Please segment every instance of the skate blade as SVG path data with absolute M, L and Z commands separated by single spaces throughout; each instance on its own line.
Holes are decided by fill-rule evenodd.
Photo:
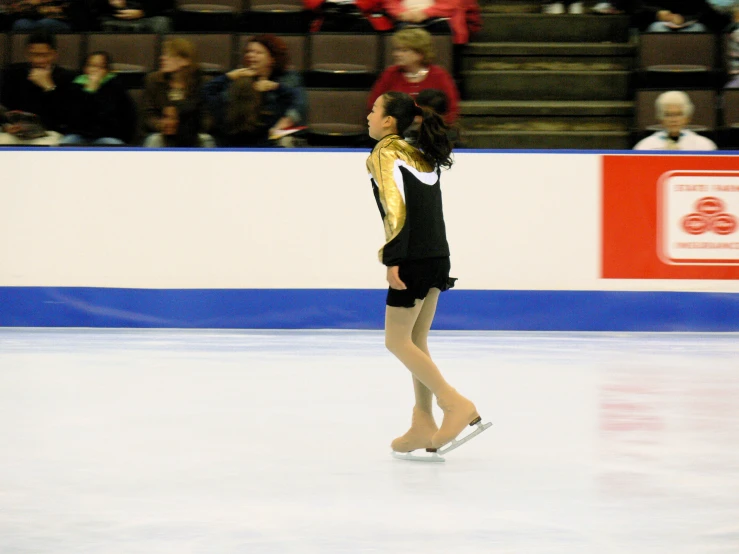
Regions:
M 392 451 L 391 453 L 394 458 L 401 460 L 418 462 L 437 463 L 445 462 L 445 459 L 436 452 L 428 452 L 425 454 L 415 454 L 412 452 L 405 453 Z
M 476 428 L 475 430 L 464 437 L 460 439 L 454 439 L 449 443 L 443 447 L 439 448 L 437 452 L 441 455 L 445 454 L 457 448 L 475 437 L 492 426 L 492 422 L 482 423 L 480 419 L 477 423 L 473 424 Z

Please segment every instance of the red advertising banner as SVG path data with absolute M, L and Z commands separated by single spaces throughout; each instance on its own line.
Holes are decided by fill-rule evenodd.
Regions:
M 603 157 L 602 252 L 602 277 L 628 279 L 739 279 L 739 159 L 733 156 L 607 155 Z

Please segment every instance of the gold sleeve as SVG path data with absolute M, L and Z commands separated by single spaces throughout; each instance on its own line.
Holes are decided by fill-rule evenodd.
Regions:
M 397 183 L 395 177 L 395 162 L 399 159 L 397 150 L 390 145 L 386 146 L 380 146 L 373 151 L 367 163 L 368 169 L 379 190 L 379 200 L 386 215 L 383 219 L 386 244 L 398 236 L 406 221 L 406 207 L 399 187 L 403 187 L 403 183 Z M 379 257 L 382 261 L 382 249 Z

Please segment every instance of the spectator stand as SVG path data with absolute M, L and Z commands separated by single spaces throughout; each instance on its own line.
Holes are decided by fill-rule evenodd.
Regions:
M 377 77 L 381 58 L 382 43 L 379 34 L 316 33 L 309 37 L 310 47 L 305 81 L 308 88 L 308 130 L 305 136 L 310 146 L 358 146 L 367 144 L 366 103 L 368 91 Z
M 665 88 L 674 89 L 697 88 L 717 88 L 724 80 L 724 70 L 719 63 L 719 45 L 716 35 L 709 33 L 658 33 L 642 33 L 639 38 L 638 59 L 636 78 L 637 88 Z
M 739 88 L 734 89 L 726 89 L 722 91 L 720 102 L 721 108 L 721 121 L 722 123 L 719 134 L 721 146 L 723 148 L 734 150 L 739 150 Z
M 256 34 L 266 33 L 281 34 L 294 34 L 307 33 L 310 23 L 310 12 L 305 9 L 302 0 L 245 0 L 245 6 L 239 24 L 240 31 Z
M 9 49 L 10 51 L 9 35 L 0 32 L 0 71 L 9 61 Z
M 174 27 L 177 32 L 231 32 L 235 31 L 243 10 L 242 0 L 209 0 L 207 3 L 187 0 L 177 0 L 173 17 Z
M 309 129 L 305 134 L 311 146 L 364 146 L 369 144 L 366 131 L 366 99 L 370 88 L 382 69 L 392 61 L 389 43 L 390 34 L 379 32 L 358 33 L 308 32 L 306 27 L 277 17 L 286 25 L 274 23 L 271 29 L 300 29 L 300 32 L 275 32 L 288 46 L 292 69 L 302 73 L 307 87 Z M 192 25 L 205 30 L 187 31 L 177 24 L 172 34 L 88 32 L 57 34 L 57 41 L 60 65 L 80 73 L 88 53 L 100 50 L 109 52 L 113 60 L 112 69 L 122 81 L 140 111 L 145 78 L 148 73 L 157 70 L 163 41 L 171 37 L 185 37 L 195 44 L 203 72 L 208 76 L 214 76 L 241 65 L 243 49 L 249 37 L 265 29 L 228 31 L 212 30 L 219 27 L 203 19 L 204 25 Z M 2 33 L 0 37 L 0 63 L 25 62 L 25 45 L 28 33 Z M 225 0 L 220 6 L 227 6 L 248 29 L 247 18 L 257 10 L 278 13 L 282 4 L 257 4 L 260 0 L 242 6 L 241 1 Z M 449 70 L 453 69 L 451 36 L 447 34 L 434 35 L 438 63 Z M 284 12 L 295 15 L 297 8 L 304 15 L 302 3 Z M 186 4 L 180 2 L 171 16 L 177 22 L 177 10 Z

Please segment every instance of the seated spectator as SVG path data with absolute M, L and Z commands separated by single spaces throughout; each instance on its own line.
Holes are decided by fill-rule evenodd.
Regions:
M 351 0 L 347 1 L 335 0 L 303 0 L 304 8 L 313 14 L 313 18 L 310 28 L 311 32 L 347 32 L 388 31 L 393 29 L 393 22 L 385 13 L 383 0 Z
M 162 5 L 155 0 L 98 0 L 98 10 L 100 17 L 100 28 L 106 32 L 155 33 L 163 34 L 170 32 L 173 26 L 170 19 L 162 15 Z
M 206 100 L 214 121 L 214 130 L 221 144 L 234 146 L 247 145 L 251 142 L 265 144 L 272 133 L 305 124 L 306 119 L 307 103 L 302 80 L 296 72 L 287 69 L 289 63 L 287 46 L 280 38 L 273 35 L 260 35 L 251 38 L 246 45 L 242 60 L 242 67 L 212 80 L 205 87 Z M 246 78 L 251 80 L 253 89 L 261 95 L 258 121 L 255 128 L 242 129 L 243 133 L 232 127 L 233 122 L 228 122 L 229 113 L 251 111 L 255 100 L 241 80 Z M 250 105 L 236 105 L 243 102 Z
M 198 132 L 199 120 L 194 112 L 190 111 L 181 114 L 177 105 L 168 105 L 163 107 L 159 119 L 159 126 L 160 132 L 149 136 L 144 143 L 144 147 L 151 148 L 161 148 L 174 147 L 189 148 L 198 147 L 211 148 L 215 146 L 213 139 L 210 135 Z
M 729 22 L 728 15 L 717 12 L 706 0 L 648 0 L 635 6 L 634 20 L 637 27 L 648 32 L 717 32 L 726 27 Z
M 70 22 L 69 0 L 11 0 L 8 6 L 8 12 L 15 20 L 12 25 L 12 32 L 31 32 L 44 29 L 53 32 L 69 32 L 73 29 Z
M 236 69 L 221 77 L 216 78 L 208 82 L 204 88 L 207 106 L 213 120 L 213 126 L 212 133 L 218 145 L 225 147 L 242 147 L 268 145 L 269 126 L 264 122 L 270 114 L 261 114 L 261 92 L 256 89 L 265 86 L 258 84 L 251 71 L 246 69 Z
M 434 57 L 432 38 L 428 32 L 419 28 L 408 28 L 395 33 L 392 39 L 393 57 L 396 64 L 386 69 L 380 76 L 374 85 L 368 99 L 368 111 L 371 111 L 373 104 L 378 97 L 388 91 L 404 92 L 416 98 L 423 89 L 438 89 L 446 95 L 449 103 L 449 109 L 446 119 L 447 123 L 453 123 L 458 117 L 458 111 L 459 93 L 453 79 L 442 67 L 432 64 Z
M 198 122 L 198 133 L 205 129 L 202 89 L 203 79 L 197 62 L 194 44 L 182 37 L 165 41 L 160 59 L 160 71 L 147 75 L 143 98 L 145 131 L 152 133 L 161 133 L 162 114 L 165 107 L 172 106 L 177 108 L 179 121 Z
M 688 95 L 681 91 L 669 91 L 658 96 L 655 103 L 657 118 L 665 129 L 655 133 L 636 144 L 633 150 L 687 150 L 692 151 L 713 150 L 717 148 L 715 143 L 709 139 L 686 129 L 694 110 L 694 107 Z
M 21 127 L 11 125 L 5 128 L 4 144 L 57 144 L 67 127 L 67 112 L 69 107 L 71 86 L 74 76 L 73 72 L 55 65 L 58 55 L 54 36 L 47 31 L 39 31 L 30 35 L 26 42 L 25 54 L 27 62 L 10 65 L 3 74 L 3 85 L 0 94 L 0 102 L 7 110 L 34 114 L 47 133 L 46 136 L 35 139 L 24 138 Z
M 477 0 L 385 0 L 385 9 L 398 23 L 400 27 L 413 26 L 431 26 L 438 22 L 447 22 L 452 32 L 454 44 L 467 44 L 471 34 L 481 30 L 482 22 L 480 15 L 480 10 Z
M 111 59 L 107 52 L 94 52 L 88 56 L 84 69 L 84 73 L 74 80 L 71 95 L 69 134 L 61 141 L 61 145 L 80 146 L 121 145 L 131 141 L 135 132 L 136 114 L 133 103 L 126 90 L 120 83 L 115 74 L 110 71 Z

